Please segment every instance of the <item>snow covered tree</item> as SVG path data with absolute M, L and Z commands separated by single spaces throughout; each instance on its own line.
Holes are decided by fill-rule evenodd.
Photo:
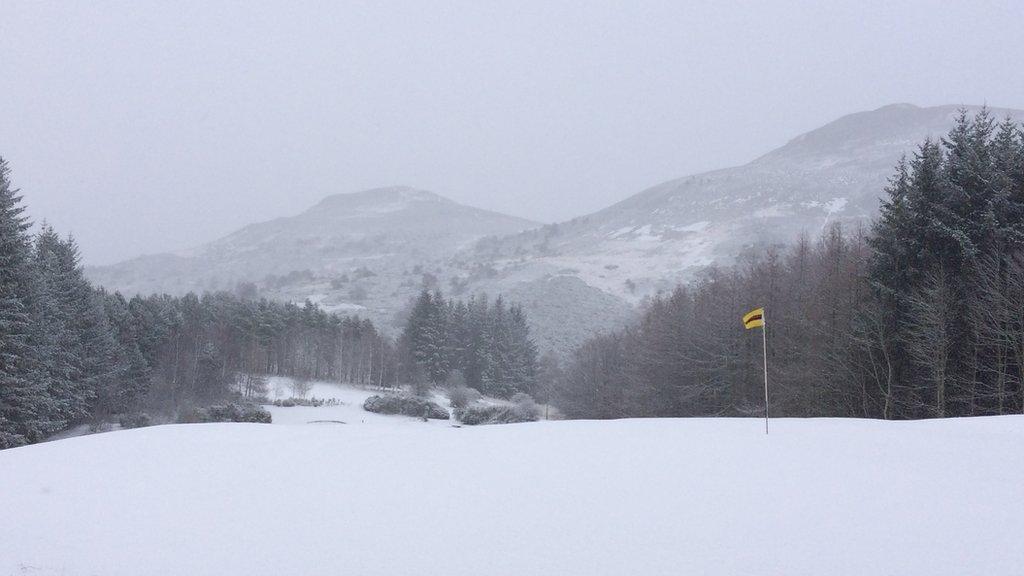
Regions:
M 513 393 L 522 393 L 532 395 L 536 393 L 538 351 L 536 346 L 530 337 L 530 332 L 527 320 L 526 314 L 521 306 L 517 304 L 510 307 L 508 317 L 508 346 L 507 355 L 508 367 L 507 374 Z
M 46 388 L 46 374 L 39 362 L 37 346 L 42 336 L 38 324 L 33 328 L 33 320 L 37 319 L 34 299 L 40 296 L 31 259 L 31 245 L 28 232 L 29 225 L 17 190 L 12 187 L 6 162 L 0 157 L 0 448 L 14 446 L 39 440 L 46 434 L 55 430 L 60 425 L 52 420 L 54 407 Z
M 405 360 L 401 363 L 406 381 L 416 385 L 420 375 L 431 385 L 444 385 L 452 371 L 458 371 L 466 385 L 486 394 L 507 398 L 517 393 L 532 393 L 536 382 L 537 348 L 530 336 L 525 311 L 518 305 L 507 306 L 500 297 L 491 304 L 485 295 L 474 296 L 467 302 L 444 299 L 440 293 L 423 291 L 413 303 L 400 342 Z

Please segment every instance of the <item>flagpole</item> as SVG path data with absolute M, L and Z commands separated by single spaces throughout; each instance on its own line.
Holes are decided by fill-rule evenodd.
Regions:
M 764 354 L 763 358 L 764 362 L 764 383 L 765 405 L 765 430 L 767 436 L 768 430 L 769 408 L 768 404 L 769 400 L 767 364 L 767 355 L 766 334 L 767 330 L 766 313 L 762 310 L 762 325 L 763 347 Z

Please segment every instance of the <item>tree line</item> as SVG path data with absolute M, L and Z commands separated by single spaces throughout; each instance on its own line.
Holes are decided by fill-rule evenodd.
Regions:
M 198 296 L 191 294 L 178 298 L 166 296 L 135 297 L 127 303 L 136 332 L 153 341 L 141 350 L 150 368 L 146 401 L 150 407 L 167 412 L 182 406 L 204 405 L 236 395 L 256 399 L 267 393 L 261 376 L 286 376 L 306 380 L 326 380 L 384 387 L 395 383 L 394 348 L 389 338 L 381 334 L 369 320 L 330 314 L 308 301 L 304 305 L 241 298 L 231 293 L 219 292 Z
M 760 306 L 766 307 L 772 413 L 793 416 L 850 416 L 893 419 L 1020 413 L 1024 410 L 1024 137 L 1020 126 L 1009 120 L 998 122 L 986 110 L 972 117 L 963 111 L 948 136 L 923 142 L 911 158 L 900 161 L 884 193 L 880 215 L 870 227 L 850 231 L 834 225 L 815 241 L 804 239 L 789 247 L 752 249 L 729 268 L 713 268 L 695 282 L 652 300 L 638 325 L 593 339 L 578 348 L 557 371 L 554 394 L 560 406 L 569 417 L 689 416 L 746 415 L 763 410 L 761 335 L 743 330 L 740 314 Z
M 534 394 L 537 376 L 537 348 L 531 337 L 525 312 L 519 304 L 508 305 L 500 296 L 491 302 L 486 295 L 477 295 L 465 300 L 445 299 L 441 293 L 424 290 L 413 304 L 398 344 L 402 382 L 412 383 L 422 390 L 430 386 L 467 386 L 487 395 L 508 399 L 517 393 Z
M 760 338 L 739 323 L 743 311 L 766 307 L 772 413 L 795 416 L 850 416 L 892 419 L 1016 413 L 1024 412 L 1024 133 L 1012 120 L 996 122 L 985 110 L 972 118 L 963 112 L 951 132 L 939 141 L 925 140 L 911 158 L 901 161 L 884 192 L 880 215 L 871 226 L 850 231 L 836 224 L 815 240 L 804 238 L 791 246 L 752 249 L 731 266 L 710 268 L 699 280 L 651 300 L 638 324 L 589 340 L 561 362 L 550 353 L 539 359 L 522 307 L 480 295 L 458 301 L 426 290 L 413 302 L 402 334 L 395 344 L 366 319 L 337 317 L 315 306 L 257 300 L 241 292 L 127 298 L 92 287 L 83 274 L 77 245 L 45 225 L 33 235 L 6 165 L 0 158 L 0 448 L 34 442 L 71 425 L 144 410 L 166 413 L 236 397 L 258 397 L 266 392 L 260 374 L 385 386 L 410 383 L 422 391 L 434 385 L 467 386 L 496 398 L 528 393 L 557 404 L 568 417 L 607 418 L 639 416 L 750 415 L 763 410 Z
M 11 186 L 7 164 L 0 158 L 0 448 L 40 441 L 50 434 L 79 423 L 106 421 L 115 415 L 148 410 L 167 413 L 237 397 L 262 395 L 265 386 L 257 375 L 284 375 L 302 378 L 317 378 L 383 386 L 395 382 L 395 346 L 368 321 L 329 314 L 312 304 L 299 305 L 251 299 L 228 293 L 173 297 L 162 295 L 128 298 L 94 288 L 84 276 L 76 243 L 45 225 L 33 236 L 19 192 Z

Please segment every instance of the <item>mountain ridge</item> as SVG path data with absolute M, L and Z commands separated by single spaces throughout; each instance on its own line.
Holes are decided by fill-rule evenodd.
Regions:
M 780 147 L 742 165 L 685 176 L 654 185 L 600 211 L 553 226 L 547 226 L 504 238 L 480 241 L 476 256 L 499 261 L 527 256 L 537 270 L 573 267 L 586 282 L 633 303 L 687 280 L 710 263 L 728 263 L 744 249 L 754 244 L 790 242 L 803 233 L 817 234 L 832 222 L 865 222 L 877 213 L 879 200 L 900 156 L 911 153 L 926 137 L 937 138 L 946 134 L 962 108 L 975 114 L 981 107 L 947 105 L 925 108 L 903 104 L 847 115 L 796 137 Z M 1009 115 L 1019 121 L 1024 120 L 1024 110 L 988 108 L 994 119 Z
M 532 322 L 542 347 L 567 350 L 587 336 L 628 322 L 644 299 L 689 280 L 710 264 L 726 264 L 753 244 L 790 242 L 802 233 L 816 233 L 833 222 L 866 222 L 877 213 L 878 202 L 900 156 L 911 153 L 924 139 L 945 136 L 962 108 L 974 114 L 982 107 L 948 105 L 929 107 L 895 104 L 844 116 L 802 134 L 743 165 L 684 176 L 652 186 L 594 213 L 548 225 L 461 204 L 435 193 L 406 186 L 395 186 L 329 196 L 297 215 L 256 223 L 186 253 L 145 257 L 112 266 L 88 269 L 90 277 L 101 285 L 131 293 L 159 291 L 179 292 L 234 288 L 239 282 L 253 282 L 264 297 L 300 301 L 308 299 L 334 311 L 362 314 L 395 329 L 406 301 L 422 288 L 441 289 L 456 297 L 476 293 L 511 294 L 544 310 Z M 1024 121 L 1024 110 L 988 108 L 995 120 L 1007 116 Z

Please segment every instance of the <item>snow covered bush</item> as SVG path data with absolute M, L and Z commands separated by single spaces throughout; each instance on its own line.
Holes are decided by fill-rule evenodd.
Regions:
M 522 395 L 529 398 L 529 402 L 524 401 L 508 404 L 487 404 L 477 403 L 455 411 L 455 417 L 462 423 L 468 425 L 501 424 L 538 421 L 540 412 L 530 396 Z
M 319 399 L 315 397 L 309 399 L 301 398 L 296 398 L 291 398 L 274 400 L 272 405 L 279 407 L 292 407 L 296 406 L 319 407 L 323 406 L 326 404 L 332 404 L 323 399 Z
M 179 423 L 233 422 L 272 423 L 272 417 L 270 413 L 259 405 L 231 404 L 219 405 L 202 408 L 194 408 L 182 413 L 179 417 Z
M 367 398 L 362 408 L 370 412 L 392 415 L 403 415 L 448 420 L 449 415 L 447 410 L 435 403 L 416 396 L 402 395 L 377 395 Z

